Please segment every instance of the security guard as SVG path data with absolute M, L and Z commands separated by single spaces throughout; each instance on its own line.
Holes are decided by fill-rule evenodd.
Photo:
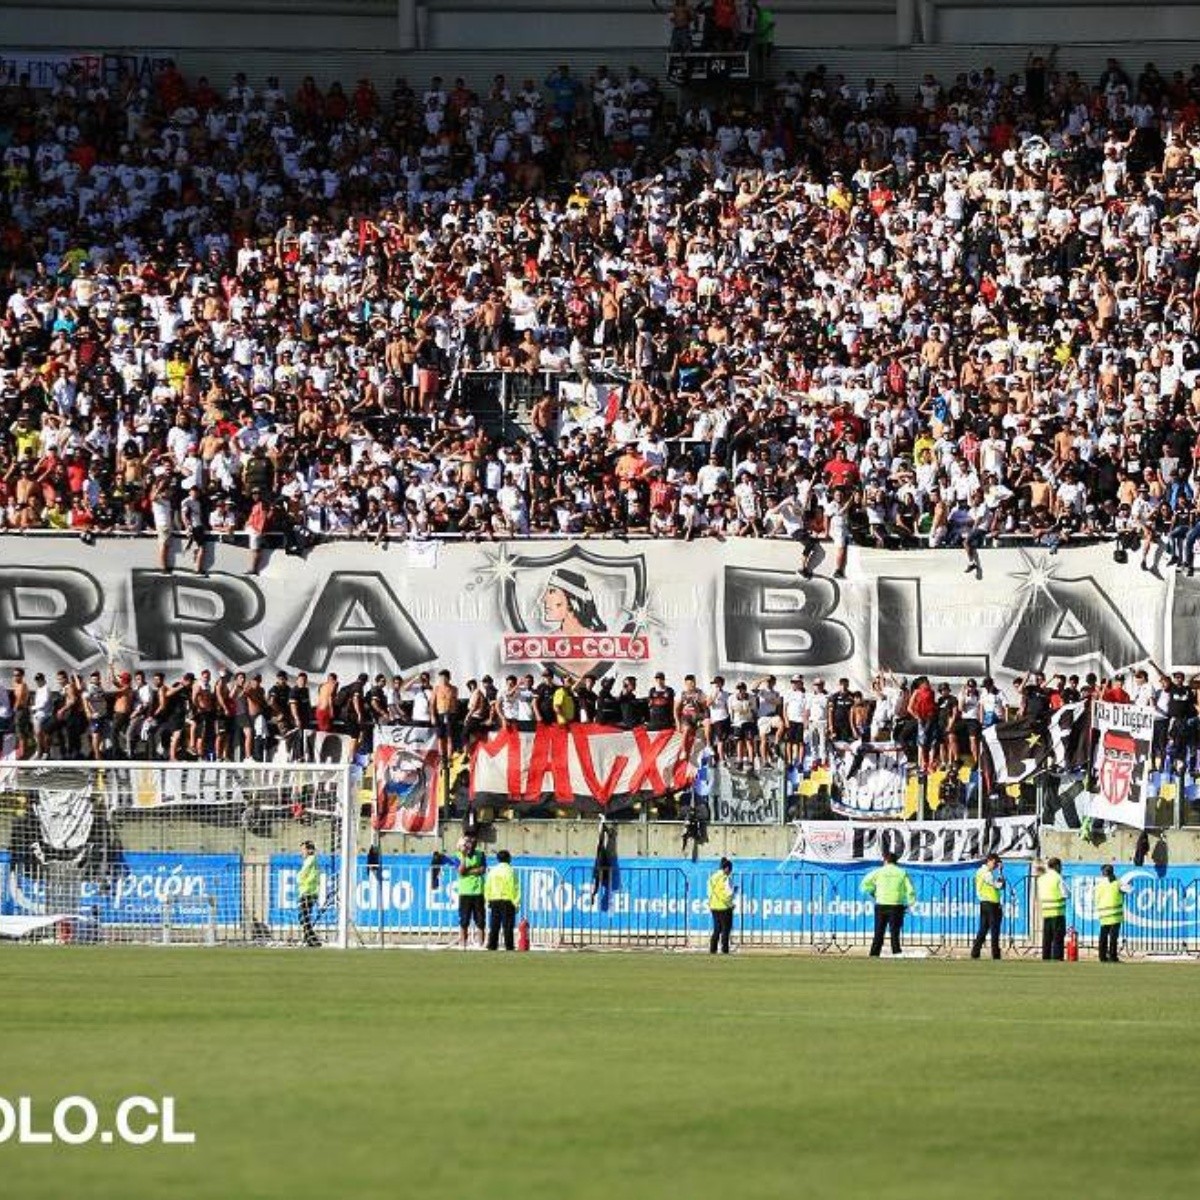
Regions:
M 1053 857 L 1047 860 L 1044 870 L 1037 878 L 1037 894 L 1042 916 L 1042 960 L 1063 961 L 1066 924 L 1065 911 L 1067 900 L 1067 893 L 1061 872 L 1062 866 L 1060 859 Z
M 1130 886 L 1117 880 L 1113 866 L 1107 863 L 1101 869 L 1101 878 L 1094 886 L 1094 901 L 1100 926 L 1099 957 L 1101 962 L 1118 963 L 1118 946 L 1120 930 L 1123 919 L 1124 897 Z
M 869 956 L 880 957 L 885 931 L 890 932 L 891 951 L 894 956 L 902 953 L 900 934 L 906 910 L 916 899 L 916 893 L 907 872 L 897 864 L 897 855 L 892 851 L 886 851 L 883 856 L 883 864 L 865 877 L 861 886 L 862 893 L 874 898 L 874 934 Z
M 979 907 L 979 924 L 971 952 L 971 959 L 979 959 L 985 942 L 990 937 L 992 959 L 997 960 L 1001 959 L 1000 934 L 1003 913 L 1002 894 L 1005 884 L 1000 856 L 992 852 L 975 873 L 975 886 Z
M 515 918 L 521 902 L 521 887 L 519 878 L 511 864 L 511 853 L 501 849 L 497 854 L 497 865 L 487 874 L 484 887 L 484 895 L 487 903 L 489 920 L 487 940 L 487 950 L 498 951 L 501 931 L 503 931 L 505 949 L 512 952 L 515 948 L 514 940 Z
M 486 856 L 477 848 L 476 839 L 468 834 L 463 840 L 458 863 L 458 879 L 460 947 L 466 949 L 468 942 L 468 933 L 472 922 L 478 927 L 480 945 L 484 941 L 485 911 L 484 888 L 487 869 Z
M 303 859 L 297 877 L 299 917 L 304 946 L 309 947 L 318 947 L 322 944 L 316 935 L 313 924 L 313 915 L 318 903 L 320 884 L 320 871 L 314 844 L 310 839 L 301 844 Z
M 736 888 L 731 881 L 733 867 L 730 859 L 722 857 L 718 870 L 712 873 L 708 880 L 708 899 L 712 920 L 712 930 L 709 949 L 711 954 L 716 954 L 719 947 L 722 954 L 729 954 Z

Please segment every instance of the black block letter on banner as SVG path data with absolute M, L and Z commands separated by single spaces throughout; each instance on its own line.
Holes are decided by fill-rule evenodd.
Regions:
M 377 573 L 333 572 L 311 608 L 302 631 L 291 649 L 289 660 L 294 669 L 324 674 L 338 649 L 374 651 L 391 659 L 394 671 L 404 672 L 435 657 L 433 650 L 382 576 Z
M 145 662 L 171 663 L 184 658 L 184 636 L 205 641 L 220 662 L 239 669 L 262 658 L 263 650 L 245 635 L 262 621 L 266 605 L 256 584 L 242 577 L 218 574 L 204 576 L 179 573 L 168 575 L 158 571 L 136 570 L 132 572 L 133 602 L 139 649 Z
M 812 668 L 844 662 L 854 654 L 854 639 L 848 627 L 831 616 L 837 607 L 839 594 L 835 583 L 825 578 L 804 579 L 793 572 L 727 566 L 724 577 L 724 661 L 764 668 Z
M 71 568 L 10 566 L 0 568 L 0 661 L 22 663 L 32 655 L 28 639 L 41 638 L 64 658 L 78 665 L 97 655 L 97 648 L 93 638 L 87 634 L 86 627 L 100 616 L 103 606 L 103 592 L 97 580 L 86 572 Z
M 878 659 L 880 666 L 899 676 L 915 676 L 923 674 L 938 678 L 959 678 L 987 676 L 988 672 L 988 656 L 964 655 L 925 651 L 921 597 L 921 583 L 919 579 L 880 577 L 877 582 L 877 633 Z
M 1003 659 L 1004 666 L 1015 672 L 1044 668 L 1049 661 L 1082 662 L 1091 657 L 1098 658 L 1108 672 L 1143 660 L 1148 653 L 1124 618 L 1094 579 L 1089 576 L 1077 579 L 1045 578 L 1037 588 L 1027 588 L 1025 601 Z

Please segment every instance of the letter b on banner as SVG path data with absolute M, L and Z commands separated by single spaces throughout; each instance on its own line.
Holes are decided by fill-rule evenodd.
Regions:
M 727 566 L 724 573 L 724 603 L 723 608 L 724 662 L 782 669 L 826 667 L 849 659 L 854 651 L 854 639 L 848 627 L 831 616 L 838 606 L 839 591 L 833 582 L 823 578 L 803 579 L 793 572 Z

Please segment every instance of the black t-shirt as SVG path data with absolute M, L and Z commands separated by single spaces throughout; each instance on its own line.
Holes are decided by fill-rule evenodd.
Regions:
M 846 739 L 852 736 L 851 712 L 854 705 L 854 700 L 852 694 L 839 691 L 830 696 L 829 703 L 830 724 L 835 736 Z
M 363 685 L 357 681 L 339 689 L 334 699 L 334 710 L 337 717 L 342 720 L 358 719 L 355 701 L 356 696 L 361 699 L 363 692 Z
M 948 730 L 955 720 L 958 706 L 956 698 L 950 694 L 938 695 L 936 702 L 938 725 L 944 730 Z
M 1049 695 L 1045 688 L 1032 683 L 1023 689 L 1023 695 L 1025 703 L 1025 714 L 1028 719 L 1035 720 L 1040 720 L 1047 714 L 1049 706 Z
M 273 712 L 279 713 L 285 716 L 290 716 L 289 702 L 292 691 L 286 683 L 278 682 L 271 687 L 268 694 L 269 706 Z
M 556 688 L 552 682 L 540 682 L 534 690 L 534 705 L 537 718 L 541 723 L 552 724 L 556 721 L 553 705 L 553 699 Z
M 302 728 L 310 725 L 312 720 L 312 706 L 308 688 L 304 686 L 296 686 L 291 689 L 291 702 L 295 704 Z
M 647 710 L 647 728 L 653 730 L 661 730 L 672 728 L 674 724 L 674 705 L 675 695 L 671 686 L 660 688 L 656 686 L 649 689 L 646 700 Z
M 619 698 L 610 691 L 602 691 L 597 698 L 597 719 L 601 724 L 612 725 L 617 725 L 621 723 L 622 711 L 622 706 Z
M 1185 685 L 1178 685 L 1172 684 L 1168 689 L 1168 699 L 1167 714 L 1171 719 L 1186 717 L 1194 708 L 1193 694 L 1190 688 Z
M 595 721 L 597 708 L 597 697 L 594 691 L 581 689 L 574 693 L 577 710 L 577 718 L 580 722 L 591 723 Z
M 634 692 L 622 692 L 617 699 L 619 708 L 621 726 L 627 729 L 632 728 L 644 720 L 644 703 Z

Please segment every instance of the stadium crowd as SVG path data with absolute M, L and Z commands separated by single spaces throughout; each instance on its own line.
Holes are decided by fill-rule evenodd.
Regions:
M 246 536 L 257 571 L 268 540 L 301 555 L 315 538 L 628 534 L 674 537 L 775 536 L 832 541 L 835 575 L 849 545 L 959 547 L 980 575 L 979 546 L 1015 534 L 1054 548 L 1071 538 L 1106 537 L 1156 571 L 1162 558 L 1191 570 L 1200 530 L 1200 282 L 1200 65 L 1168 75 L 1110 64 L 1093 80 L 1032 55 L 1024 72 L 1004 78 L 989 67 L 901 95 L 888 83 L 788 71 L 758 112 L 732 87 L 723 105 L 676 107 L 637 69 L 578 80 L 565 65 L 543 81 L 496 78 L 484 92 L 435 77 L 422 92 L 401 80 L 383 97 L 368 80 L 321 90 L 310 76 L 294 93 L 241 76 L 224 92 L 168 66 L 149 85 L 66 76 L 48 93 L 19 82 L 0 91 L 0 301 L 0 524 L 10 531 L 157 532 L 165 569 L 186 536 L 200 568 L 212 539 Z M 526 420 L 498 435 L 462 402 L 468 371 L 503 372 L 533 396 Z
M 384 673 L 342 681 L 332 672 L 313 689 L 307 674 L 278 671 L 270 683 L 260 674 L 206 669 L 168 681 L 164 673 L 109 669 L 84 676 L 60 670 L 53 679 L 17 668 L 0 692 L 0 730 L 5 753 L 24 758 L 69 759 L 140 758 L 175 761 L 287 761 L 313 757 L 312 733 L 338 733 L 350 739 L 349 754 L 370 751 L 376 726 L 407 725 L 432 730 L 446 759 L 494 731 L 581 722 L 654 732 L 675 729 L 684 736 L 687 753 L 707 746 L 715 763 L 752 771 L 777 762 L 806 774 L 829 765 L 838 745 L 896 743 L 906 748 L 918 770 L 930 772 L 980 758 L 982 731 L 1007 719 L 1023 719 L 1044 730 L 1052 714 L 1064 705 L 1092 699 L 1154 708 L 1158 714 L 1155 755 L 1171 750 L 1175 762 L 1190 764 L 1200 746 L 1200 676 L 1187 680 L 1181 671 L 1155 678 L 1143 668 L 1105 678 L 1028 673 L 1006 690 L 989 677 L 960 686 L 880 672 L 861 690 L 849 680 L 793 675 L 786 684 L 773 675 L 733 682 L 718 674 L 704 688 L 689 674 L 677 690 L 660 671 L 640 693 L 636 677 L 573 678 L 549 670 L 495 680 L 489 675 L 457 686 L 448 670 L 388 678 Z

